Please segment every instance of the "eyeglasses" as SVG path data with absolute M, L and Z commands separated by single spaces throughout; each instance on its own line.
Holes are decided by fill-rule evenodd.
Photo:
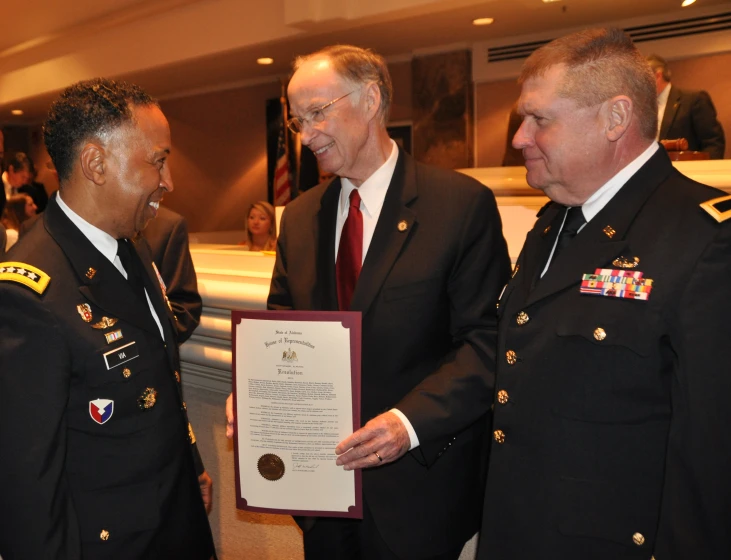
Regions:
M 311 110 L 306 116 L 300 117 L 295 117 L 288 119 L 287 124 L 290 131 L 294 133 L 301 133 L 306 123 L 316 124 L 321 122 L 325 119 L 324 111 L 332 105 L 348 96 L 357 90 L 354 90 L 329 102 L 318 108 Z

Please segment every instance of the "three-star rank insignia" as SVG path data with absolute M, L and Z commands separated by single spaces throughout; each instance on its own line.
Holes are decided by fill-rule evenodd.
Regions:
M 29 288 L 39 294 L 43 294 L 47 287 L 50 281 L 50 276 L 36 267 L 20 262 L 2 262 L 0 265 L 0 281 L 9 281 L 21 284 Z
M 92 313 L 90 305 L 86 303 L 82 304 L 76 305 L 76 309 L 79 314 L 84 322 L 89 323 L 92 319 Z

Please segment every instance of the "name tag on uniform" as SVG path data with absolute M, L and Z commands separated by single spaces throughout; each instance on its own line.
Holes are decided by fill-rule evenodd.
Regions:
M 107 352 L 103 354 L 104 359 L 108 370 L 127 362 L 139 356 L 139 352 L 135 342 L 131 342 L 127 344 Z

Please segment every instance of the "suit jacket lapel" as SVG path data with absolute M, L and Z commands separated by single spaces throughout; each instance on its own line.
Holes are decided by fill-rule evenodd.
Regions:
M 340 178 L 335 178 L 327 187 L 320 201 L 320 208 L 314 218 L 314 234 L 313 238 L 316 242 L 317 250 L 317 283 L 318 287 L 316 297 L 320 298 L 320 302 L 314 302 L 314 309 L 338 311 L 337 289 L 335 271 L 335 232 L 337 220 L 338 205 L 341 188 Z
M 151 317 L 146 302 L 141 302 L 119 271 L 86 237 L 73 223 L 59 207 L 55 195 L 51 199 L 45 212 L 44 223 L 47 230 L 64 252 L 71 265 L 75 270 L 81 284 L 79 288 L 84 297 L 109 314 L 110 318 L 118 318 L 151 332 L 159 332 Z
M 417 188 L 415 167 L 412 159 L 400 150 L 396 166 L 384 202 L 352 299 L 351 309 L 366 313 L 382 286 L 388 274 L 417 223 L 416 212 L 407 206 L 417 197 Z M 403 221 L 406 227 L 400 226 Z
M 680 104 L 680 91 L 671 86 L 660 129 L 659 138 L 661 139 L 665 139 L 678 111 Z
M 580 283 L 583 274 L 592 274 L 596 268 L 616 268 L 611 265 L 612 260 L 619 256 L 632 257 L 629 253 L 631 248 L 626 236 L 639 211 L 649 197 L 665 179 L 673 169 L 666 152 L 659 148 L 648 162 L 630 179 L 599 213 L 585 227 L 560 255 L 551 264 L 547 272 L 528 296 L 527 306 L 568 287 Z

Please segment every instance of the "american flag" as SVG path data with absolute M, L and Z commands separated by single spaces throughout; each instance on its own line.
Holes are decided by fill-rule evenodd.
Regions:
M 292 181 L 289 163 L 289 153 L 287 143 L 286 110 L 286 101 L 283 101 L 282 124 L 279 133 L 277 151 L 277 157 L 274 172 L 273 188 L 275 206 L 283 206 L 292 200 Z

